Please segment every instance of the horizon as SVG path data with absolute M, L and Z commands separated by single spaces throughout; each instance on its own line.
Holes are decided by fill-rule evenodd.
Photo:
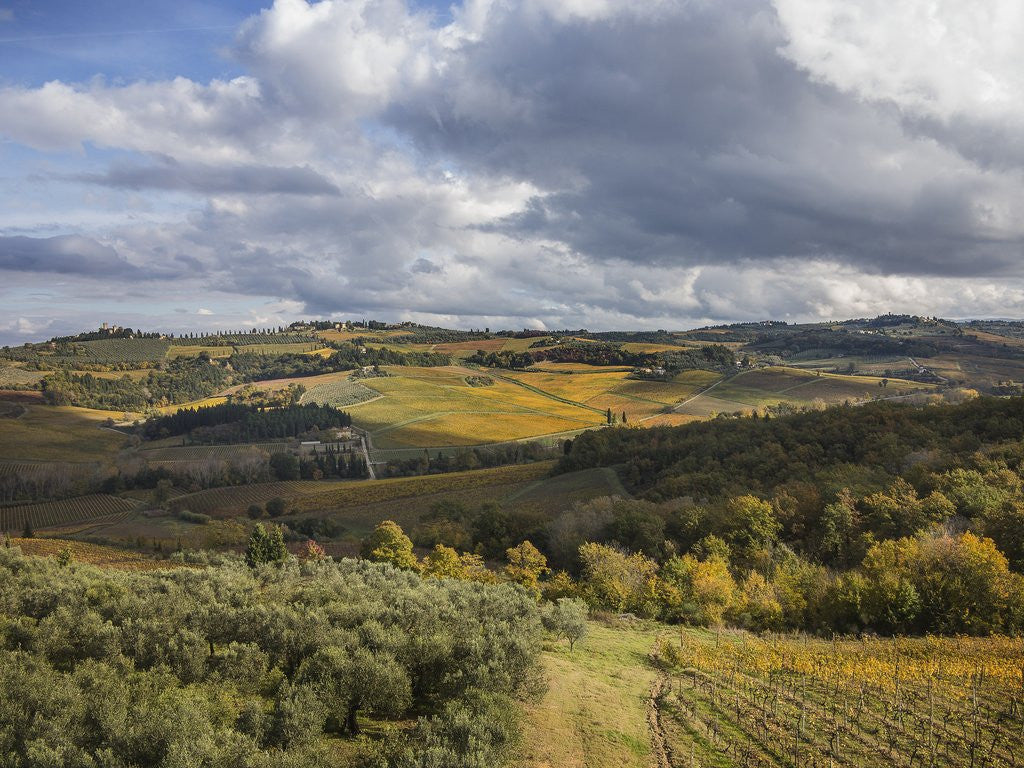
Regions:
M 1024 161 L 1019 144 L 1023 18 L 1008 1 L 990 0 L 965 12 L 957 2 L 846 5 L 835 0 L 746 0 L 728 5 L 661 0 L 638 7 L 599 0 L 442 3 L 438 0 L 246 0 L 79 4 L 0 0 L 0 275 L 0 346 L 74 334 L 116 315 L 125 327 L 182 331 L 282 326 L 299 317 L 379 317 L 445 327 L 623 330 L 689 329 L 769 318 L 798 324 L 894 313 L 972 319 L 1024 318 Z
M 447 326 L 435 326 L 403 320 L 383 320 L 379 318 L 326 317 L 297 319 L 272 325 L 213 328 L 198 327 L 181 330 L 135 326 L 108 321 L 103 321 L 87 328 L 80 328 L 70 333 L 24 341 L 15 345 L 0 342 L 0 348 L 48 342 L 58 338 L 73 338 L 78 335 L 113 329 L 131 329 L 137 334 L 157 334 L 171 338 L 187 338 L 191 333 L 200 336 L 236 335 L 267 331 L 288 333 L 293 325 L 310 325 L 324 322 L 338 324 L 352 323 L 354 328 L 365 328 L 368 336 L 377 330 L 362 324 L 372 322 L 383 323 L 385 328 L 393 330 L 407 324 L 495 336 L 512 333 L 529 332 L 543 332 L 555 335 L 564 333 L 583 332 L 598 334 L 620 332 L 626 333 L 665 332 L 670 334 L 739 326 L 752 326 L 768 324 L 781 324 L 791 327 L 807 325 L 840 325 L 871 321 L 884 317 L 902 316 L 906 313 L 887 312 L 871 317 L 834 318 L 804 322 L 794 322 L 769 318 L 688 327 L 642 328 L 601 328 L 582 326 L 578 328 L 499 327 Z M 1024 318 L 1000 317 L 978 317 L 956 318 L 920 315 L 907 315 L 918 319 L 959 325 L 986 322 L 1024 323 Z

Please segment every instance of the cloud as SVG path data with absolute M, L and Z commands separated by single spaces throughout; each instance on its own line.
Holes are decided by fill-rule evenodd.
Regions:
M 214 165 L 198 163 L 182 164 L 170 158 L 158 158 L 156 163 L 141 164 L 134 162 L 116 163 L 102 173 L 89 173 L 72 176 L 74 180 L 116 188 L 139 190 L 151 189 L 192 191 L 212 194 L 229 192 L 251 194 L 338 195 L 339 189 L 327 179 L 308 166 L 279 167 L 255 165 Z
M 205 316 L 211 316 L 215 314 L 212 310 L 205 308 L 201 308 L 196 311 L 196 315 Z
M 0 237 L 0 270 L 105 277 L 115 276 L 130 277 L 137 275 L 138 270 L 121 257 L 114 248 L 85 237 L 74 235 L 66 235 L 46 238 L 34 238 L 22 236 Z
M 0 269 L 59 272 L 75 279 L 118 273 L 144 294 L 169 275 L 190 299 L 222 313 L 211 297 L 219 290 L 320 314 L 352 313 L 475 325 L 656 326 L 768 317 L 811 319 L 891 310 L 959 315 L 1020 313 L 1024 308 L 1024 202 L 1022 171 L 1020 16 L 1007 1 L 987 0 L 968 12 L 950 0 L 902 3 L 781 0 L 611 2 L 607 0 L 463 0 L 444 25 L 398 0 L 279 0 L 241 26 L 231 54 L 246 73 L 232 79 L 65 83 L 0 88 L 0 135 L 57 159 L 78 151 L 82 159 L 68 172 L 40 171 L 45 184 L 161 206 L 171 191 L 186 214 L 91 227 L 69 256 L 43 241 L 11 243 Z
M 983 165 L 1024 167 L 1024 104 L 1019 97 L 1024 87 L 1024 70 L 1019 43 L 1024 35 L 1024 14 L 1013 0 L 986 0 L 968 5 L 952 0 L 911 0 L 895 3 L 878 0 L 859 0 L 853 3 L 830 0 L 773 0 L 788 39 L 781 52 L 817 80 L 869 102 L 888 103 L 896 106 L 909 128 L 935 138 Z

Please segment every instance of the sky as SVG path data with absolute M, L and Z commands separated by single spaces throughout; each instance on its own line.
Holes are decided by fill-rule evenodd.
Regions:
M 275 325 L 305 318 L 408 320 L 451 327 L 669 329 L 760 319 L 807 321 L 871 316 L 890 311 L 949 317 L 1024 317 L 1024 29 L 1024 6 L 1017 0 L 471 0 L 455 3 L 396 0 L 228 0 L 224 1 L 0 0 L 0 344 L 18 344 L 109 323 L 174 332 Z

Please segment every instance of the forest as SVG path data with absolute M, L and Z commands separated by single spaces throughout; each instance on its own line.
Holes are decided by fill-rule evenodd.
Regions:
M 5 765 L 124 766 L 181 767 L 202 765 L 459 767 L 503 764 L 517 744 L 519 701 L 536 689 L 536 660 L 541 638 L 541 613 L 532 595 L 517 586 L 427 578 L 389 566 L 351 560 L 333 562 L 314 551 L 301 560 L 285 554 L 273 531 L 250 543 L 248 562 L 238 556 L 216 557 L 209 563 L 162 572 L 111 572 L 57 558 L 24 558 L 16 548 L 0 548 L 0 754 Z M 372 728 L 372 740 L 360 735 Z
M 881 403 L 769 418 L 722 419 L 682 427 L 641 429 L 623 427 L 587 432 L 567 443 L 558 471 L 569 472 L 596 467 L 615 467 L 637 498 L 599 498 L 573 505 L 554 517 L 490 503 L 475 507 L 456 501 L 437 503 L 409 534 L 415 545 L 426 548 L 441 545 L 494 558 L 525 540 L 536 546 L 552 571 L 541 584 L 546 598 L 581 597 L 597 609 L 700 625 L 730 624 L 750 629 L 782 631 L 970 634 L 1019 633 L 1024 627 L 1024 400 L 985 398 L 954 405 L 919 407 Z
M 78 374 L 58 369 L 42 381 L 42 389 L 47 402 L 54 405 L 71 405 L 108 410 L 137 411 L 205 398 L 232 384 L 283 378 L 310 376 L 356 369 L 367 366 L 394 365 L 441 366 L 451 363 L 449 355 L 427 352 L 403 352 L 382 348 L 361 348 L 342 342 L 330 356 L 289 353 L 274 355 L 237 352 L 226 358 L 214 359 L 204 352 L 195 357 L 164 361 L 141 377 L 104 378 L 88 373 Z
M 229 402 L 213 406 L 180 409 L 174 413 L 150 418 L 139 427 L 139 431 L 146 439 L 158 439 L 172 436 L 187 435 L 190 443 L 205 444 L 251 442 L 298 437 L 315 428 L 319 430 L 348 427 L 352 423 L 349 414 L 331 406 L 312 403 L 302 405 L 292 404 L 279 408 L 265 409 L 257 405 Z
M 467 358 L 467 362 L 488 367 L 500 367 L 512 369 L 523 369 L 540 362 L 577 363 L 599 366 L 661 367 L 672 374 L 691 369 L 718 369 L 727 368 L 734 365 L 735 357 L 729 349 L 721 345 L 705 345 L 697 350 L 682 348 L 678 351 L 654 353 L 632 352 L 614 343 L 567 341 L 550 347 L 544 346 L 533 351 L 519 352 L 510 351 L 488 352 L 480 350 Z
M 166 361 L 161 367 L 148 371 L 145 377 L 136 379 L 126 375 L 120 378 L 107 379 L 89 373 L 77 374 L 59 370 L 42 380 L 42 393 L 50 405 L 69 405 L 117 411 L 142 411 L 151 407 L 191 401 L 206 397 L 223 388 L 229 380 L 229 375 L 225 368 L 204 360 L 183 360 Z

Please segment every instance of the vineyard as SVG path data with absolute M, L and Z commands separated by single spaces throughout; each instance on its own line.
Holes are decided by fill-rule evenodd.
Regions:
M 380 396 L 379 393 L 357 382 L 350 381 L 346 378 L 314 384 L 308 388 L 301 398 L 301 403 L 315 403 L 337 407 L 342 407 L 368 401 Z
M 373 481 L 344 481 L 335 485 L 335 489 L 331 490 L 329 485 L 321 484 L 325 491 L 303 496 L 296 500 L 296 507 L 301 511 L 316 511 L 328 509 L 345 509 L 358 505 L 371 504 L 403 498 L 423 496 L 435 493 L 448 493 L 462 490 L 530 482 L 544 478 L 552 469 L 553 462 L 538 462 L 533 464 L 513 465 L 489 469 Z
M 62 526 L 96 518 L 134 510 L 137 504 L 133 500 L 102 494 L 95 494 L 64 500 L 6 507 L 0 507 L 0 531 L 22 531 L 27 519 L 35 529 Z
M 430 494 L 528 482 L 540 479 L 549 473 L 552 466 L 550 462 L 538 462 L 533 464 L 508 466 L 491 469 L 375 481 L 287 481 L 214 488 L 178 497 L 171 502 L 172 509 L 189 511 L 221 517 L 244 514 L 251 504 L 265 505 L 267 501 L 278 497 L 286 500 L 297 509 L 304 512 L 344 508 Z
M 316 336 L 300 334 L 270 333 L 236 333 L 234 334 L 214 334 L 191 338 L 185 337 L 174 338 L 171 343 L 176 347 L 186 347 L 190 346 L 209 347 L 296 344 L 313 344 L 317 348 L 323 345 Z
M 249 506 L 255 504 L 262 505 L 274 498 L 294 499 L 298 497 L 330 491 L 344 485 L 344 481 L 284 481 L 215 488 L 175 498 L 170 507 L 176 511 L 183 510 L 215 516 L 226 516 L 243 514 Z
M 12 546 L 18 547 L 25 555 L 56 557 L 65 551 L 69 554 L 72 562 L 80 562 L 111 569 L 132 571 L 149 570 L 163 570 L 182 566 L 173 562 L 150 559 L 137 553 L 113 547 L 64 539 L 30 539 L 16 538 L 11 540 Z
M 79 364 L 126 364 L 159 361 L 164 358 L 170 345 L 167 340 L 147 338 L 138 339 L 114 338 L 80 342 L 69 342 L 52 345 L 40 344 L 6 350 L 3 354 L 10 359 L 24 361 L 45 361 L 52 364 L 72 367 Z
M 669 671 L 655 691 L 674 764 L 700 766 L 907 766 L 1018 767 L 1024 760 L 1024 640 L 1017 638 L 909 638 L 830 641 L 799 636 L 754 636 L 749 634 L 683 631 L 679 641 L 660 638 L 653 655 Z
M 153 463 L 200 461 L 210 459 L 216 459 L 225 460 L 250 453 L 255 450 L 263 451 L 270 454 L 287 450 L 293 444 L 286 442 L 277 442 L 273 443 L 255 443 L 224 445 L 171 446 L 140 450 L 139 456 Z

